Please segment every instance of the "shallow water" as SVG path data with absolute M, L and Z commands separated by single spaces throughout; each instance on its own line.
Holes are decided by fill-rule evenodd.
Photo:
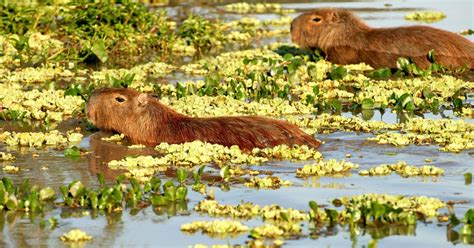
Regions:
M 222 204 L 235 204 L 246 201 L 262 205 L 273 204 L 304 210 L 308 210 L 308 201 L 314 200 L 321 204 L 331 205 L 331 200 L 337 197 L 373 192 L 378 193 L 413 195 L 424 195 L 448 201 L 467 201 L 467 204 L 456 204 L 454 210 L 458 217 L 462 217 L 467 210 L 474 207 L 473 185 L 465 185 L 463 173 L 474 172 L 474 150 L 458 153 L 439 152 L 438 146 L 410 146 L 398 148 L 390 145 L 379 145 L 365 140 L 372 134 L 361 134 L 350 132 L 339 132 L 327 135 L 317 135 L 324 142 L 321 151 L 325 158 L 345 159 L 358 164 L 364 169 L 384 163 L 395 163 L 402 160 L 411 165 L 425 165 L 425 159 L 432 159 L 430 164 L 445 169 L 445 175 L 437 178 L 403 178 L 395 174 L 381 177 L 361 177 L 354 171 L 350 176 L 337 178 L 327 177 L 302 179 L 296 178 L 294 172 L 297 165 L 301 166 L 304 162 L 273 161 L 266 166 L 252 166 L 255 170 L 272 171 L 284 179 L 291 181 L 296 185 L 275 190 L 249 189 L 242 185 L 233 186 L 227 193 L 215 187 L 215 198 Z M 197 244 L 243 244 L 249 239 L 245 234 L 231 239 L 211 238 L 198 232 L 193 235 L 182 233 L 179 227 L 185 223 L 212 218 L 193 212 L 193 207 L 204 197 L 190 190 L 188 197 L 190 202 L 165 209 L 146 208 L 135 214 L 127 210 L 120 214 L 108 215 L 87 212 L 85 217 L 82 212 L 58 208 L 46 212 L 46 215 L 30 219 L 26 216 L 10 214 L 0 214 L 0 247 L 56 247 L 65 246 L 58 238 L 72 228 L 80 228 L 95 238 L 86 244 L 89 248 L 97 246 L 182 247 Z M 65 158 L 62 151 L 49 150 L 15 150 L 11 151 L 17 158 L 14 164 L 25 170 L 14 176 L 0 171 L 0 176 L 10 176 L 16 183 L 28 177 L 32 185 L 50 186 L 56 189 L 76 179 L 80 180 L 88 187 L 97 186 L 96 172 L 103 172 L 110 181 L 120 172 L 108 170 L 102 163 L 131 154 L 125 147 L 104 142 L 93 143 L 101 133 L 91 136 L 87 135 L 81 143 L 81 147 L 92 150 L 92 154 L 76 160 Z M 294 8 L 300 11 L 310 8 L 327 6 L 352 8 L 370 25 L 379 27 L 414 24 L 403 19 L 407 11 L 426 9 L 441 10 L 448 16 L 445 20 L 429 25 L 457 32 L 474 26 L 474 1 L 407 1 L 395 0 L 391 1 L 358 1 L 350 2 L 340 1 L 336 3 L 303 1 L 268 1 L 266 2 L 283 2 L 285 7 Z M 352 239 L 347 227 L 338 226 L 328 235 L 323 234 L 317 239 L 306 237 L 296 240 L 284 241 L 289 246 L 346 247 L 352 245 L 356 247 L 367 246 L 373 235 L 386 236 L 378 240 L 379 247 L 445 247 L 460 242 L 448 240 L 447 223 L 439 224 L 435 219 L 433 223 L 417 222 L 416 229 L 396 226 L 382 227 L 375 229 L 361 229 L 356 239 Z M 191 10 L 212 15 L 218 15 L 213 7 L 178 6 L 167 9 L 180 15 Z M 382 115 L 376 111 L 371 119 L 394 123 L 404 119 L 388 111 Z M 42 128 L 9 123 L 0 121 L 0 130 L 37 130 Z M 58 219 L 58 227 L 53 230 L 39 228 L 39 221 L 53 216 Z M 83 124 L 73 120 L 61 125 L 65 129 Z M 243 222 L 251 227 L 262 225 L 260 219 Z M 263 19 L 275 16 L 266 14 L 258 15 L 250 15 Z M 424 118 L 442 118 L 441 115 L 425 114 Z M 217 173 L 211 168 L 206 168 L 205 173 Z M 226 15 L 225 18 L 238 18 L 240 15 Z M 8 151 L 4 145 L 0 145 L 0 151 Z M 344 158 L 349 152 L 353 158 Z M 305 225 L 304 234 L 310 234 Z M 447 110 L 446 116 L 453 116 Z M 350 112 L 342 114 L 350 117 Z

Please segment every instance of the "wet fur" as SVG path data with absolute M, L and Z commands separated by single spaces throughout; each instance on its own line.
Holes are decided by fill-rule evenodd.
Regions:
M 320 48 L 327 56 L 327 60 L 339 64 L 351 64 L 364 62 L 376 68 L 388 67 L 396 69 L 396 62 L 399 57 L 411 57 L 418 66 L 425 69 L 430 65 L 427 55 L 430 50 L 434 49 L 436 62 L 450 69 L 465 67 L 474 69 L 474 43 L 463 37 L 454 33 L 426 26 L 413 26 L 389 28 L 371 28 L 348 10 L 324 8 L 310 11 L 301 15 L 294 19 L 291 25 L 291 31 L 292 41 L 304 48 L 311 49 Z M 312 20 L 319 16 L 323 20 L 317 24 Z
M 185 116 L 162 104 L 155 98 L 131 89 L 109 89 L 96 90 L 91 96 L 86 108 L 88 118 L 100 129 L 123 133 L 132 143 L 153 146 L 163 142 L 175 144 L 197 140 L 229 146 L 238 145 L 243 151 L 251 151 L 254 147 L 263 148 L 284 144 L 291 145 L 307 145 L 313 148 L 319 148 L 320 142 L 302 131 L 295 125 L 284 121 L 254 116 L 226 117 L 198 118 Z M 116 97 L 124 98 L 125 102 L 117 102 Z

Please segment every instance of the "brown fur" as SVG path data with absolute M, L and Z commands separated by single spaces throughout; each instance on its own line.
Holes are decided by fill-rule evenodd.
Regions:
M 250 151 L 256 147 L 260 148 L 271 147 L 282 144 L 293 145 L 307 145 L 317 149 L 321 143 L 317 140 L 300 130 L 297 126 L 284 121 L 254 116 L 228 117 L 194 118 L 183 115 L 162 104 L 155 98 L 144 93 L 140 93 L 131 89 L 113 89 L 109 88 L 95 91 L 91 96 L 87 105 L 87 117 L 100 129 L 123 133 L 133 143 L 154 146 L 162 142 L 173 143 L 182 143 L 197 140 L 229 146 L 238 145 L 243 151 Z
M 411 57 L 418 66 L 425 69 L 431 65 L 426 56 L 430 50 L 434 49 L 436 62 L 448 68 L 459 68 L 465 66 L 470 69 L 474 69 L 474 43 L 457 34 L 450 32 L 426 26 L 413 26 L 389 28 L 371 28 L 348 10 L 324 8 L 310 11 L 299 16 L 292 21 L 291 28 L 292 41 L 306 49 L 312 49 L 319 48 L 326 54 L 329 61 L 339 64 L 351 64 L 364 62 L 376 68 L 387 67 L 396 69 L 396 62 L 399 57 Z

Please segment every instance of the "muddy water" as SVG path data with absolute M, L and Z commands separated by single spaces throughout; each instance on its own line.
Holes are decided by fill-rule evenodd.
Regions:
M 353 156 L 345 160 L 360 164 L 362 170 L 384 163 L 395 163 L 402 160 L 413 165 L 425 165 L 425 159 L 432 159 L 432 164 L 445 170 L 445 175 L 438 178 L 402 178 L 395 174 L 382 177 L 362 177 L 354 173 L 346 177 L 335 178 L 329 177 L 299 179 L 295 177 L 295 168 L 303 162 L 274 161 L 265 166 L 251 166 L 255 170 L 272 171 L 282 178 L 293 182 L 294 186 L 281 188 L 277 190 L 249 189 L 242 185 L 233 186 L 230 191 L 224 192 L 219 188 L 215 188 L 216 199 L 223 204 L 236 204 L 242 201 L 248 201 L 263 205 L 272 204 L 307 210 L 310 199 L 329 206 L 333 198 L 370 192 L 411 195 L 424 195 L 452 201 L 468 201 L 468 203 L 456 205 L 454 211 L 460 217 L 470 208 L 474 208 L 473 185 L 464 185 L 463 173 L 474 172 L 474 151 L 465 151 L 458 154 L 439 152 L 437 146 L 411 146 L 399 148 L 388 145 L 377 145 L 365 140 L 372 135 L 346 132 L 317 136 L 325 142 L 321 150 L 325 158 L 343 159 L 348 152 Z M 203 199 L 202 195 L 189 191 L 189 202 L 162 209 L 146 208 L 134 214 L 127 210 L 120 214 L 110 215 L 57 208 L 46 212 L 46 216 L 26 216 L 11 214 L 0 214 L 0 247 L 55 247 L 66 246 L 58 240 L 61 235 L 74 227 L 87 231 L 94 239 L 87 243 L 87 247 L 131 246 L 148 247 L 185 247 L 195 244 L 244 244 L 248 237 L 244 235 L 227 239 L 212 238 L 198 233 L 191 235 L 180 232 L 181 224 L 212 218 L 191 211 L 197 202 Z M 88 187 L 97 185 L 95 173 L 101 172 L 111 181 L 119 172 L 110 170 L 103 164 L 112 159 L 117 159 L 131 154 L 125 147 L 100 141 L 100 134 L 86 134 L 80 146 L 94 152 L 88 156 L 75 160 L 63 157 L 63 151 L 30 149 L 10 151 L 17 157 L 15 165 L 25 170 L 18 175 L 7 175 L 18 182 L 28 177 L 32 184 L 57 188 L 79 178 Z M 447 14 L 447 19 L 431 25 L 457 32 L 474 26 L 473 1 L 395 1 L 343 2 L 332 3 L 307 1 L 284 3 L 284 6 L 302 11 L 308 8 L 327 6 L 351 8 L 372 26 L 394 26 L 410 24 L 402 18 L 407 11 L 426 9 L 440 10 Z M 446 224 L 439 224 L 418 222 L 416 228 L 394 226 L 361 230 L 355 237 L 351 237 L 347 227 L 338 226 L 319 237 L 310 237 L 306 225 L 303 232 L 309 235 L 297 240 L 286 240 L 287 246 L 354 247 L 367 246 L 372 237 L 379 237 L 378 247 L 444 247 L 458 244 L 460 240 L 450 240 Z M 179 6 L 169 8 L 170 13 L 181 15 L 194 11 L 211 15 L 221 15 L 212 7 L 198 7 L 187 5 Z M 15 123 L 0 122 L 0 128 L 7 130 L 39 130 L 43 128 Z M 374 112 L 373 119 L 394 123 L 405 118 L 388 112 L 383 115 Z M 39 229 L 39 221 L 56 217 L 59 223 L 55 230 Z M 75 120 L 62 124 L 61 129 L 83 125 Z M 262 225 L 260 219 L 243 222 L 251 227 Z M 263 14 L 251 16 L 266 19 L 275 16 Z M 425 114 L 425 118 L 442 118 L 442 115 Z M 217 174 L 212 168 L 207 168 L 205 174 Z M 9 151 L 7 147 L 0 145 L 0 151 Z M 238 15 L 226 15 L 225 18 L 238 18 Z M 8 176 L 0 170 L 0 177 Z M 154 151 L 143 151 L 148 154 Z

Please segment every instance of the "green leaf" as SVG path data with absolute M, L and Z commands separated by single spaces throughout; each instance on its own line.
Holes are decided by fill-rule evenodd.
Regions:
M 470 208 L 472 209 L 470 209 L 465 213 L 464 220 L 466 224 L 473 225 L 474 223 L 474 209 Z
M 13 184 L 13 182 L 10 178 L 6 177 L 3 177 L 5 178 L 2 178 L 3 186 L 4 184 L 5 191 L 11 194 L 15 194 L 16 192 L 15 188 Z
M 281 219 L 286 220 L 284 221 L 289 222 L 289 213 L 286 211 L 281 211 L 280 214 Z
M 454 108 L 458 109 L 462 108 L 463 103 L 461 99 L 459 98 L 454 98 L 453 101 Z
M 6 204 L 5 204 L 8 210 L 16 210 L 18 207 L 18 201 L 15 195 L 12 194 L 11 196 L 10 194 L 7 200 Z
M 451 214 L 450 217 L 450 224 L 453 228 L 454 227 L 460 224 L 461 223 L 459 219 L 457 218 L 455 214 Z
M 167 199 L 164 196 L 160 195 L 152 195 L 150 198 L 150 200 L 152 204 L 153 207 L 167 205 L 168 203 Z
M 39 198 L 41 201 L 54 200 L 56 193 L 51 187 L 48 187 L 41 189 L 39 193 Z
M 332 71 L 330 72 L 329 77 L 332 80 L 339 80 L 343 79 L 343 77 L 347 75 L 347 69 L 343 68 L 345 67 L 338 66 L 337 67 L 333 67 Z
M 163 187 L 163 191 L 166 191 L 168 187 L 175 187 L 174 183 L 171 181 L 167 181 L 167 182 L 163 184 L 162 189 Z
M 372 77 L 375 79 L 389 79 L 392 74 L 390 69 L 388 68 L 382 68 L 377 70 L 376 70 L 371 73 Z
M 73 158 L 77 158 L 80 157 L 81 154 L 79 148 L 75 146 L 72 146 L 72 147 L 65 149 L 64 153 L 65 157 Z
M 230 168 L 229 166 L 225 166 L 223 167 L 222 167 L 220 171 L 220 175 L 223 180 L 228 181 L 230 177 Z
M 164 196 L 168 202 L 175 202 L 176 200 L 176 188 L 174 185 L 172 186 L 167 187 L 164 193 Z
M 91 50 L 97 57 L 100 61 L 104 63 L 108 60 L 108 56 L 104 41 L 102 40 L 96 40 L 93 44 Z
M 365 98 L 362 102 L 361 107 L 363 109 L 373 109 L 374 107 L 374 100 L 369 98 Z
M 92 209 L 97 209 L 98 207 L 99 202 L 97 193 L 92 191 L 91 190 L 88 194 L 88 196 L 90 203 Z
M 150 180 L 151 188 L 154 192 L 158 192 L 161 185 L 161 179 L 157 178 L 158 177 L 154 177 Z
M 377 219 L 381 217 L 385 214 L 385 206 L 382 204 L 377 203 L 379 202 L 372 202 L 371 205 L 371 214 L 375 217 L 373 218 Z
M 326 213 L 329 218 L 330 222 L 336 222 L 338 217 L 338 212 L 336 210 L 330 209 L 325 209 L 325 211 Z
M 342 102 L 337 99 L 333 99 L 333 100 L 329 102 L 331 103 L 329 103 L 331 108 L 336 111 L 341 111 L 342 109 Z
M 309 207 L 314 211 L 312 212 L 317 213 L 319 209 L 319 207 L 317 203 L 317 202 L 312 200 L 312 201 L 309 202 Z
M 103 174 L 101 173 L 96 173 L 97 178 L 99 182 L 99 184 L 101 188 L 105 187 L 105 178 Z
M 71 182 L 69 185 L 69 192 L 72 196 L 72 197 L 77 199 L 78 198 L 84 195 L 85 191 L 85 188 L 81 181 L 76 181 L 78 180 Z
M 414 108 L 414 104 L 413 97 L 408 93 L 404 93 L 399 97 L 397 102 L 396 107 L 403 109 L 410 109 Z
M 187 200 L 186 199 L 188 191 L 187 187 L 183 186 L 179 186 L 176 191 L 176 200 L 181 201 Z
M 188 171 L 185 169 L 178 169 L 177 172 L 177 179 L 180 184 L 183 184 L 186 179 L 187 179 L 188 175 Z

